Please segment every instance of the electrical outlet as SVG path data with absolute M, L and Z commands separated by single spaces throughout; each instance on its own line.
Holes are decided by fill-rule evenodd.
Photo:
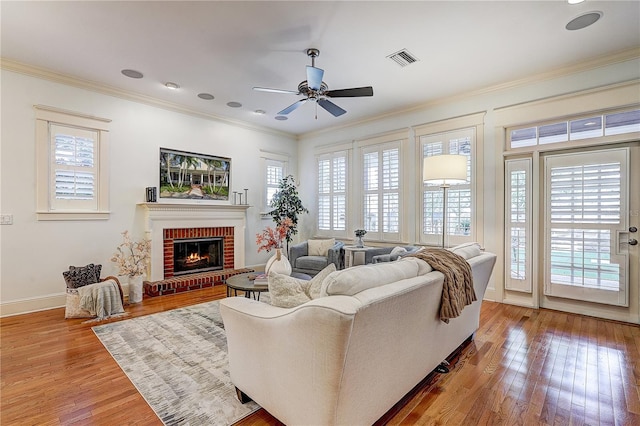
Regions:
M 4 214 L 0 215 L 0 224 L 3 225 L 12 225 L 13 223 L 13 215 L 11 214 Z

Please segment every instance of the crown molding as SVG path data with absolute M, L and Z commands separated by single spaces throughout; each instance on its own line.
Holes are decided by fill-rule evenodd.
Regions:
M 280 131 L 266 127 L 258 126 L 245 122 L 222 117 L 212 114 L 203 113 L 181 105 L 133 92 L 127 91 L 92 81 L 56 72 L 4 58 L 0 58 L 0 68 L 8 71 L 39 78 L 62 84 L 79 88 L 127 100 L 160 108 L 174 112 L 180 113 L 208 120 L 215 121 L 242 128 L 287 138 L 297 140 L 296 135 L 286 132 Z
M 393 111 L 357 121 L 298 135 L 299 140 L 314 137 L 331 132 L 356 126 L 369 124 L 383 119 L 396 117 L 401 115 L 468 98 L 503 91 L 558 78 L 607 66 L 632 60 L 640 59 L 640 47 L 638 47 L 596 57 L 586 61 L 576 63 L 553 70 L 498 84 L 475 90 L 433 100 L 415 105 L 401 110 Z

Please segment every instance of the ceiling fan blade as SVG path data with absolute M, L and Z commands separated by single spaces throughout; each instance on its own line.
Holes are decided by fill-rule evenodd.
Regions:
M 330 101 L 326 99 L 319 99 L 317 102 L 320 106 L 336 117 L 340 116 L 348 112 Z
M 324 70 L 311 66 L 307 66 L 307 84 L 309 88 L 316 91 L 320 89 L 322 82 Z
M 373 96 L 373 89 L 370 85 L 365 87 L 353 88 L 347 89 L 331 90 L 324 93 L 326 96 L 333 97 L 354 97 Z
M 292 94 L 298 95 L 301 92 L 288 90 L 280 89 L 267 88 L 259 87 L 253 87 L 253 90 L 265 92 L 275 93 Z
M 278 115 L 286 115 L 293 111 L 306 102 L 308 99 L 305 98 L 298 101 L 286 108 L 279 112 L 278 111 Z

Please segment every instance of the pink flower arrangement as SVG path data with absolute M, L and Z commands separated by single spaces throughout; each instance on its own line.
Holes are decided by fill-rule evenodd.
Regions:
M 290 228 L 294 224 L 290 218 L 285 218 L 274 229 L 270 227 L 265 228 L 262 233 L 256 234 L 256 243 L 258 247 L 258 252 L 265 250 L 268 252 L 273 249 L 282 248 L 282 244 L 285 239 Z

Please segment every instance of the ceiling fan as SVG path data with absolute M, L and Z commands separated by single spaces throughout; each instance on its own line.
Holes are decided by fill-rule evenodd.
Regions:
M 373 88 L 370 86 L 355 88 L 332 90 L 328 90 L 328 85 L 322 81 L 325 70 L 315 67 L 315 58 L 319 56 L 320 50 L 313 48 L 308 48 L 305 53 L 312 59 L 311 66 L 306 66 L 307 80 L 301 82 L 298 86 L 298 91 L 257 87 L 252 88 L 257 91 L 301 95 L 306 96 L 279 112 L 278 115 L 287 115 L 308 101 L 314 101 L 323 108 L 334 116 L 338 117 L 348 112 L 326 98 L 373 96 Z M 316 111 L 316 120 L 317 118 L 317 109 Z

